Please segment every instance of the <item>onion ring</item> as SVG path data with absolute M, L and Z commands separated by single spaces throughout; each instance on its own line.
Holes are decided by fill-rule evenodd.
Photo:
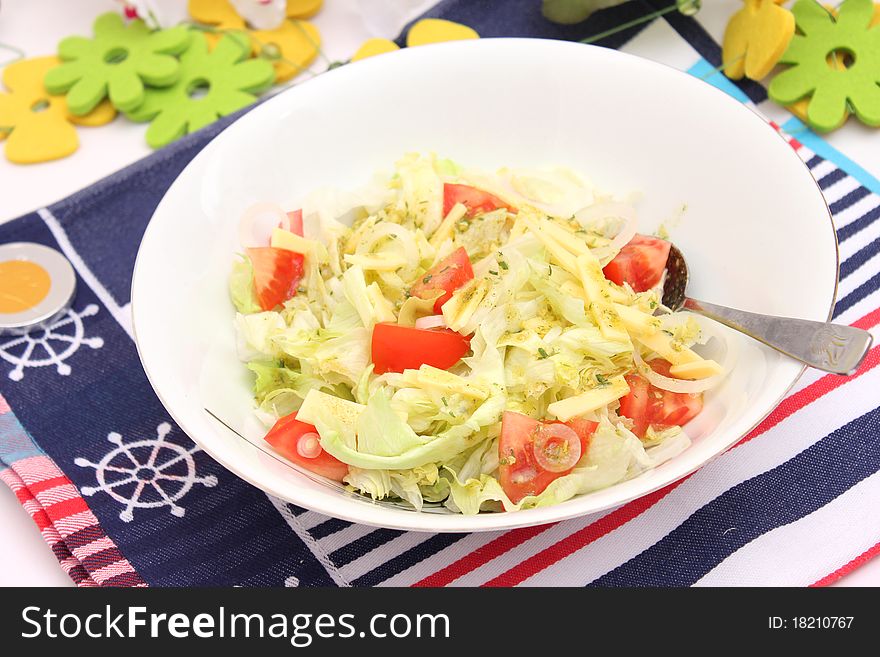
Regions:
M 285 230 L 290 230 L 290 220 L 285 211 L 275 203 L 262 202 L 252 205 L 246 209 L 239 224 L 239 241 L 244 248 L 266 247 L 271 243 L 271 236 L 274 229 L 279 227 Z
M 442 315 L 433 315 L 417 318 L 414 323 L 415 328 L 420 329 L 425 329 L 446 328 L 447 325 L 444 316 Z

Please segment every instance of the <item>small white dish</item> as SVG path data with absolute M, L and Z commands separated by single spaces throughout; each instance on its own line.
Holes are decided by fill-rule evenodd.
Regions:
M 712 86 L 666 66 L 610 50 L 558 41 L 494 39 L 412 48 L 341 67 L 266 101 L 223 132 L 191 162 L 164 196 L 146 232 L 136 263 L 132 294 L 133 318 L 139 353 L 153 387 L 173 418 L 204 450 L 237 475 L 273 495 L 321 513 L 371 525 L 425 531 L 482 531 L 554 522 L 617 506 L 682 478 L 733 445 L 771 411 L 802 372 L 801 366 L 754 342 L 734 337 L 741 349 L 738 364 L 723 386 L 707 397 L 705 410 L 687 429 L 695 443 L 680 456 L 632 480 L 554 506 L 511 513 L 465 516 L 413 511 L 360 498 L 298 472 L 272 456 L 253 417 L 250 374 L 236 356 L 227 278 L 237 243 L 239 216 L 253 202 L 270 201 L 292 209 L 315 187 L 353 188 L 409 151 L 434 152 L 476 168 L 568 166 L 589 176 L 600 191 L 622 195 L 637 192 L 641 230 L 650 233 L 663 222 L 689 261 L 693 296 L 756 312 L 827 321 L 835 299 L 838 263 L 835 235 L 825 201 L 806 167 L 787 143 L 755 113 Z M 241 439 L 206 413 L 206 407 L 267 452 Z

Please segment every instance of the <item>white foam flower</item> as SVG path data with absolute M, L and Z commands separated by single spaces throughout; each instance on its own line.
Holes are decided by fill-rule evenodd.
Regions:
M 244 18 L 251 27 L 262 30 L 267 30 L 279 27 L 283 22 L 286 16 L 286 0 L 230 0 L 240 16 Z
M 172 27 L 189 19 L 186 3 L 179 0 L 125 0 L 126 10 L 132 9 L 149 27 L 155 29 Z

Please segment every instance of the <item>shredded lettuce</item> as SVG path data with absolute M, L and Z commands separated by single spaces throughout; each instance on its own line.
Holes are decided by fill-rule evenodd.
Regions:
M 257 300 L 254 287 L 253 268 L 249 258 L 243 256 L 233 263 L 229 281 L 230 296 L 234 305 L 239 313 L 247 314 L 260 312 L 261 308 Z
M 451 459 L 478 441 L 483 427 L 489 424 L 498 422 L 504 407 L 504 397 L 499 395 L 489 399 L 478 407 L 467 421 L 441 432 L 437 436 L 427 440 L 414 434 L 401 437 L 410 447 L 394 455 L 375 454 L 361 451 L 359 443 L 356 448 L 351 440 L 346 440 L 346 435 L 334 427 L 333 422 L 325 424 L 327 430 L 321 430 L 321 426 L 317 425 L 321 436 L 321 445 L 330 454 L 350 465 L 367 469 L 402 469 L 418 467 L 432 462 L 441 462 Z M 357 430 L 362 428 L 358 423 Z M 378 427 L 375 432 L 381 431 Z
M 379 174 L 354 193 L 322 188 L 301 199 L 305 238 L 311 240 L 297 292 L 275 312 L 263 312 L 255 296 L 252 262 L 246 257 L 235 258 L 229 280 L 229 293 L 237 312 L 234 322 L 238 353 L 253 376 L 254 413 L 267 425 L 290 413 L 317 428 L 323 450 L 350 466 L 344 483 L 374 500 L 389 499 L 421 511 L 425 504 L 441 504 L 460 514 L 525 509 L 555 504 L 629 479 L 680 454 L 691 442 L 680 427 L 648 428 L 643 437 L 632 434 L 633 421 L 619 416 L 617 398 L 583 416 L 600 424 L 578 464 L 539 493 L 513 503 L 500 483 L 499 460 L 503 412 L 512 410 L 544 422 L 555 417 L 547 408 L 635 372 L 633 337 L 642 358 L 701 359 L 690 347 L 705 341 L 706 334 L 694 318 L 659 308 L 657 291 L 639 292 L 607 282 L 600 268 L 618 253 L 614 240 L 623 222 L 587 221 L 590 216 L 604 218 L 609 203 L 578 175 L 564 168 L 540 170 L 503 169 L 494 174 L 471 171 L 448 159 L 407 154 L 397 162 L 394 174 Z M 469 339 L 469 352 L 447 370 L 427 365 L 398 372 L 375 373 L 371 340 L 375 324 L 387 322 L 409 328 L 426 321 L 428 326 L 456 331 Z M 463 246 L 471 261 L 474 278 L 458 286 L 435 314 L 435 299 L 411 296 L 411 287 L 453 251 Z M 460 207 L 444 218 L 444 184 L 470 185 L 501 200 L 507 207 Z
M 287 326 L 281 314 L 269 311 L 245 315 L 240 313 L 236 315 L 235 324 L 237 335 L 237 349 L 240 358 L 245 361 L 269 357 L 275 357 L 281 354 L 275 339 L 287 331 Z

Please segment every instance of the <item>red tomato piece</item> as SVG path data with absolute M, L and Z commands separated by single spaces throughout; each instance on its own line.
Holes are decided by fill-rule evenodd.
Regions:
M 474 278 L 474 274 L 470 259 L 464 247 L 460 247 L 429 270 L 410 288 L 410 295 L 422 298 L 428 298 L 440 291 L 444 292 L 434 303 L 434 314 L 441 314 L 442 305 L 450 298 L 455 291 Z
M 269 311 L 293 296 L 303 276 L 304 270 L 304 256 L 285 249 L 269 247 L 246 248 L 246 253 L 252 262 L 254 273 L 254 282 L 257 299 L 263 311 Z
M 502 431 L 499 443 L 499 455 L 501 462 L 499 469 L 499 479 L 501 486 L 512 502 L 517 503 L 527 496 L 541 494 L 552 481 L 571 472 L 572 468 L 563 471 L 553 472 L 542 468 L 535 455 L 535 438 L 540 436 L 542 428 L 562 423 L 576 432 L 581 442 L 581 455 L 586 454 L 591 437 L 597 427 L 597 423 L 577 418 L 566 423 L 552 422 L 540 422 L 525 415 L 511 411 L 505 411 L 502 421 Z
M 576 431 L 582 442 L 582 447 L 583 453 L 586 453 L 591 438 L 598 426 L 597 422 L 586 420 L 582 418 L 574 418 L 565 423 L 565 424 Z
M 302 208 L 286 213 L 290 223 L 290 231 L 300 236 L 304 236 L 303 227 L 303 221 Z
M 630 387 L 630 392 L 620 400 L 619 414 L 634 420 L 633 433 L 642 439 L 650 426 L 660 429 L 672 426 L 682 426 L 691 420 L 702 410 L 703 402 L 702 393 L 675 393 L 657 388 L 639 374 L 627 375 L 626 380 Z M 669 376 L 670 364 L 662 359 L 655 359 L 647 363 L 653 370 L 665 376 Z
M 296 412 L 279 419 L 265 437 L 266 441 L 285 458 L 298 465 L 310 471 L 333 480 L 340 481 L 348 474 L 348 466 L 321 448 L 319 443 L 315 444 L 319 437 L 315 426 L 296 420 Z
M 516 210 L 497 197 L 485 191 L 466 185 L 444 183 L 443 215 L 447 215 L 456 203 L 462 203 L 468 208 L 467 216 L 473 216 L 477 214 L 486 213 L 501 208 L 506 208 L 512 211 Z
M 371 344 L 372 359 L 375 374 L 383 374 L 389 372 L 402 372 L 406 369 L 416 369 L 425 364 L 441 369 L 447 369 L 459 361 L 470 349 L 469 339 L 449 329 L 420 329 L 389 323 L 379 323 L 374 326 Z
M 635 292 L 643 292 L 652 288 L 660 282 L 669 254 L 671 243 L 658 238 L 637 234 L 631 241 L 624 246 L 614 259 L 602 269 L 607 279 L 619 285 L 628 282 Z

